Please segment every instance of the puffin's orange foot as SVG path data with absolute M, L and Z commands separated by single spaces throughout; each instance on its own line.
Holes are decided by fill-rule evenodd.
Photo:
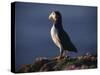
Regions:
M 53 60 L 61 60 L 65 58 L 67 56 L 58 56 L 52 59 Z
M 59 56 L 58 55 L 57 60 L 61 60 L 65 58 L 65 56 Z

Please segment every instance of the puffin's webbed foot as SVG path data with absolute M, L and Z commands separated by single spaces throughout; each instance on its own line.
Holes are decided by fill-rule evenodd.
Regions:
M 60 54 L 57 59 L 60 60 L 65 58 L 66 56 L 66 51 L 61 49 L 59 50 L 61 51 Z
M 60 60 L 65 58 L 67 56 L 58 56 L 57 59 Z

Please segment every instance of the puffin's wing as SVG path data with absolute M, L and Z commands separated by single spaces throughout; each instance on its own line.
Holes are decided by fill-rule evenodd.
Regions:
M 62 31 L 60 31 L 58 32 L 58 36 L 62 45 L 64 50 L 72 51 L 77 52 L 77 49 L 76 48 L 72 43 L 69 36 L 68 35 L 63 29 Z

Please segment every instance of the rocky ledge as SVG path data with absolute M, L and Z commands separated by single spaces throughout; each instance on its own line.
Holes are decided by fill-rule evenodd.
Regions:
M 69 70 L 73 70 L 84 69 L 88 69 L 97 68 L 97 56 L 95 55 L 85 55 L 83 56 L 79 56 L 74 58 L 68 57 L 64 57 L 63 59 L 59 59 L 59 60 L 55 58 L 57 57 L 50 59 L 42 57 L 38 58 L 37 58 L 35 62 L 31 64 L 26 64 L 22 66 L 21 67 L 17 72 L 18 73 L 34 72 L 38 72 L 49 71 L 54 71 Z

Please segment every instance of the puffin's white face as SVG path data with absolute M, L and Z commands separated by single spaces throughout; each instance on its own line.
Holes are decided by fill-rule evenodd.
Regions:
M 56 14 L 57 13 L 53 12 L 49 15 L 49 19 L 52 21 L 56 21 Z

